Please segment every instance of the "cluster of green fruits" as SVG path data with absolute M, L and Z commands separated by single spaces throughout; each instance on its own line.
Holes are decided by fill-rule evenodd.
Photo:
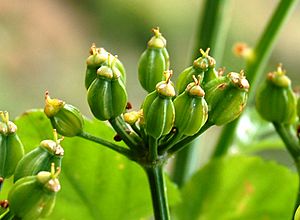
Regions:
M 162 36 L 158 28 L 153 30 L 154 35 L 148 42 L 147 48 L 141 56 L 138 65 L 138 78 L 141 85 L 148 93 L 139 111 L 126 112 L 127 96 L 125 85 L 125 72 L 124 67 L 118 58 L 112 55 L 102 48 L 97 48 L 94 44 L 91 49 L 91 54 L 87 59 L 87 67 L 85 83 L 87 90 L 88 102 L 93 115 L 100 120 L 112 120 L 117 118 L 126 122 L 129 126 L 129 131 L 142 140 L 154 139 L 159 142 L 158 148 L 168 148 L 172 147 L 169 143 L 176 143 L 188 136 L 196 135 L 205 124 L 208 127 L 214 125 L 222 125 L 228 123 L 238 117 L 242 111 L 246 103 L 248 94 L 249 84 L 244 75 L 243 72 L 239 73 L 231 72 L 224 76 L 216 70 L 216 62 L 214 58 L 208 55 L 209 49 L 206 51 L 200 50 L 201 56 L 194 61 L 192 65 L 184 70 L 179 76 L 176 87 L 177 89 L 177 97 L 173 82 L 170 79 L 173 73 L 169 70 L 170 64 L 169 54 L 166 48 L 166 39 Z
M 64 152 L 57 137 L 57 133 L 55 131 L 56 141 L 45 140 L 40 143 L 40 145 L 28 153 L 24 155 L 24 150 L 23 145 L 17 134 L 17 127 L 13 122 L 9 121 L 8 113 L 1 111 L 0 132 L 0 169 L 1 187 L 5 179 L 6 179 L 13 175 L 14 184 L 12 188 L 10 189 L 7 200 L 1 201 L 2 206 L 0 215 L 9 211 L 11 218 L 30 220 L 48 216 L 52 211 L 55 204 L 56 194 L 60 189 L 60 184 L 57 177 L 60 171 L 61 162 Z M 57 171 L 55 171 L 55 167 L 57 167 Z
M 149 40 L 147 48 L 141 55 L 138 66 L 138 76 L 140 84 L 148 93 L 139 110 L 130 112 L 126 88 L 126 75 L 124 66 L 118 58 L 105 50 L 92 45 L 89 56 L 86 62 L 87 66 L 85 80 L 88 104 L 94 117 L 102 121 L 109 121 L 120 137 L 114 140 L 123 140 L 128 146 L 133 160 L 145 167 L 155 165 L 156 162 L 164 163 L 171 155 L 184 147 L 184 143 L 196 137 L 208 128 L 214 125 L 223 125 L 232 121 L 240 115 L 246 105 L 248 94 L 249 84 L 243 72 L 237 73 L 232 71 L 224 76 L 223 71 L 216 71 L 216 60 L 209 55 L 209 48 L 205 51 L 200 50 L 201 56 L 195 60 L 192 65 L 184 70 L 180 74 L 175 88 L 171 78 L 174 73 L 170 69 L 170 62 L 165 40 L 158 28 L 153 30 L 154 36 Z M 23 147 L 16 134 L 16 126 L 8 120 L 8 115 L 2 112 L 2 122 L 0 122 L 0 179 L 5 179 L 14 174 L 15 183 L 8 196 L 9 209 L 12 215 L 24 219 L 35 219 L 49 215 L 54 207 L 56 193 L 61 189 L 57 178 L 61 168 L 61 162 L 64 152 L 55 131 L 55 141 L 47 140 L 42 141 L 39 147 L 23 156 L 24 152 Z M 58 99 L 52 99 L 46 91 L 44 112 L 50 120 L 53 127 L 60 135 L 69 137 L 84 136 L 84 123 L 83 116 L 77 108 Z

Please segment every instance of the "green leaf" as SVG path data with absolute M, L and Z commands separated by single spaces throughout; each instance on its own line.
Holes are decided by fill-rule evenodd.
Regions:
M 57 195 L 56 206 L 53 213 L 48 219 L 83 220 L 97 219 L 106 220 L 114 220 L 125 219 L 132 220 L 139 219 L 152 215 L 152 207 L 150 193 L 146 176 L 142 168 L 133 162 L 122 156 L 98 144 L 93 143 L 78 137 L 74 138 L 65 138 L 61 144 L 66 152 L 62 162 L 62 171 L 60 178 L 62 189 Z M 26 152 L 39 145 L 41 140 L 52 138 L 52 128 L 50 123 L 41 110 L 33 110 L 23 114 L 23 115 L 15 120 L 18 127 L 18 133 L 25 146 Z M 114 131 L 103 122 L 85 120 L 85 125 L 84 130 L 113 142 Z M 171 205 L 179 200 L 179 193 L 176 187 L 168 180 L 168 194 Z
M 298 186 L 297 176 L 288 169 L 273 162 L 268 162 L 256 157 L 235 156 L 237 157 L 228 157 L 212 161 L 196 173 L 188 183 L 182 188 L 182 201 L 175 208 L 176 219 L 183 220 L 255 220 L 275 220 L 292 219 L 292 215 L 297 193 L 297 184 Z

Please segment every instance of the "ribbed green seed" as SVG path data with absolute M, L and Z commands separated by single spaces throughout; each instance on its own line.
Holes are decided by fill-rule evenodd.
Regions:
M 204 52 L 201 48 L 200 51 L 202 55 L 193 62 L 193 65 L 187 68 L 181 73 L 180 74 L 177 81 L 176 86 L 178 93 L 180 94 L 184 92 L 188 84 L 193 82 L 193 76 L 195 76 L 198 78 L 200 78 L 200 82 L 201 84 L 205 84 L 214 79 L 218 76 L 217 72 L 215 69 L 215 63 L 216 65 L 214 58 L 208 55 L 210 49 L 209 48 Z
M 2 121 L 0 121 L 0 177 L 4 179 L 9 177 L 12 176 L 18 163 L 23 156 L 24 154 L 24 149 L 22 144 L 19 138 L 16 133 L 17 129 L 16 125 L 13 122 L 9 121 L 8 114 L 7 112 L 2 112 L 1 110 L 0 115 L 1 119 L 2 117 Z
M 297 111 L 296 108 L 297 104 L 297 100 L 295 95 L 291 87 L 291 83 L 290 79 L 286 76 L 284 71 L 282 69 L 280 65 L 276 71 L 268 74 L 266 81 L 262 84 L 257 93 L 256 100 L 256 107 L 261 116 L 266 120 L 271 122 L 284 123 L 292 123 L 296 118 Z
M 173 72 L 166 72 L 167 76 L 165 81 L 158 83 L 156 87 L 156 90 L 151 93 L 147 95 L 143 105 L 144 123 L 144 127 L 147 133 L 148 134 L 157 139 L 162 136 L 168 134 L 171 130 L 173 126 L 175 117 L 175 112 L 174 105 L 171 98 L 175 96 L 175 92 L 174 88 L 169 80 Z
M 223 76 L 211 81 L 204 86 L 204 89 L 206 94 L 205 98 L 207 102 L 209 111 L 208 114 L 208 123 L 212 125 L 221 125 L 226 124 L 234 120 L 240 115 L 244 108 L 246 104 L 248 96 L 249 83 L 244 76 L 243 73 L 240 74 L 232 72 L 226 75 L 228 76 Z
M 87 97 L 88 99 L 88 103 L 93 114 L 97 119 L 102 120 L 108 120 L 116 117 L 122 114 L 125 109 L 127 102 L 127 95 L 125 87 L 121 79 L 119 74 L 112 69 L 111 66 L 102 66 L 97 73 L 97 78 L 93 82 L 89 88 Z
M 154 35 L 149 41 L 147 49 L 143 52 L 140 58 L 138 66 L 138 75 L 139 81 L 143 88 L 150 93 L 155 90 L 156 84 L 164 79 L 163 73 L 169 68 L 169 56 L 166 47 L 166 41 L 159 31 L 159 29 L 153 29 Z
M 60 185 L 57 177 L 60 171 L 59 169 L 56 173 L 54 173 L 54 163 L 52 166 L 51 172 L 41 172 L 34 176 L 29 176 L 22 178 L 15 183 L 11 189 L 8 195 L 9 206 L 10 210 L 17 218 L 21 218 L 23 220 L 30 220 L 42 218 L 46 217 L 50 215 L 55 205 L 56 194 L 60 189 Z
M 54 141 L 50 140 L 46 140 L 42 141 L 38 147 L 29 152 L 21 159 L 16 168 L 14 176 L 14 181 L 16 181 L 23 177 L 28 176 L 35 175 L 41 171 L 50 171 L 51 164 L 54 163 L 55 167 L 61 167 L 61 162 L 64 155 L 64 151 L 60 144 L 61 139 L 57 139 L 56 133 L 54 131 L 54 135 L 56 140 Z
M 46 92 L 45 99 L 45 106 L 44 111 L 48 118 L 49 118 L 54 129 L 56 129 L 58 133 L 64 136 L 71 137 L 75 136 L 81 133 L 83 129 L 83 126 L 84 122 L 83 117 L 81 113 L 77 108 L 58 99 L 51 99 L 48 93 L 49 92 Z
M 103 48 L 96 48 L 96 44 L 93 44 L 90 50 L 90 54 L 91 54 L 87 59 L 86 64 L 87 62 L 87 66 L 85 78 L 85 86 L 87 90 L 92 83 L 97 77 L 97 71 L 100 67 L 104 65 L 108 65 L 108 57 L 110 56 L 114 57 L 113 56 Z M 117 70 L 115 71 L 119 71 L 121 76 L 121 79 L 125 85 L 126 83 L 126 72 L 124 67 L 121 61 L 116 57 L 115 58 L 115 62 L 112 68 L 116 68 Z
M 204 97 L 205 93 L 199 85 L 200 81 L 195 79 L 195 82 L 188 85 L 186 91 L 181 94 L 174 100 L 175 114 L 175 122 L 174 124 L 176 128 L 178 133 L 182 136 L 183 135 L 191 136 L 198 132 L 205 123 L 208 117 L 208 107 Z

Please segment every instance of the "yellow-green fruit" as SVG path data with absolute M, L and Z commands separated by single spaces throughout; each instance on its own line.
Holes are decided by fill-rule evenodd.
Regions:
M 284 71 L 282 70 L 280 65 L 276 71 L 268 74 L 266 79 L 261 86 L 258 91 L 256 97 L 256 108 L 260 115 L 266 120 L 271 122 L 282 123 L 292 123 L 296 119 L 297 109 L 297 100 L 295 95 L 291 87 L 291 83 L 290 79 L 286 76 Z
M 164 79 L 164 74 L 163 76 L 164 71 L 168 70 L 169 66 L 169 56 L 166 47 L 166 40 L 161 34 L 158 29 L 153 29 L 154 35 L 148 43 L 148 47 L 143 53 L 140 58 L 138 66 L 138 78 L 140 83 L 144 89 L 150 93 L 155 90 L 156 84 Z
M 28 153 L 20 160 L 16 168 L 14 175 L 14 181 L 16 181 L 23 177 L 35 175 L 41 171 L 50 171 L 51 164 L 54 163 L 55 167 L 61 167 L 61 162 L 64 155 L 64 151 L 60 144 L 60 140 L 53 141 L 51 140 L 45 140 L 41 142 L 39 146 Z
M 24 151 L 23 146 L 19 138 L 16 133 L 17 129 L 16 125 L 8 119 L 8 113 L 6 112 L 0 112 L 3 121 L 1 122 L 0 120 L 0 177 L 4 179 L 9 177 L 12 176 L 15 170 L 18 163 L 23 156 L 24 155 Z
M 93 44 L 90 50 L 91 55 L 87 58 L 86 62 L 87 66 L 85 78 L 85 86 L 87 90 L 92 83 L 97 77 L 97 70 L 103 65 L 107 65 L 109 56 L 113 56 L 103 48 L 96 48 L 96 44 Z M 126 74 L 125 69 L 121 61 L 116 57 L 115 58 L 115 62 L 113 66 L 113 68 L 115 68 L 120 72 L 121 78 L 124 84 L 126 83 Z
M 209 48 L 208 50 L 204 52 L 201 48 L 200 51 L 202 55 L 193 62 L 193 65 L 187 68 L 181 73 L 180 74 L 177 81 L 176 86 L 178 93 L 180 94 L 184 92 L 188 84 L 193 82 L 193 76 L 194 76 L 200 80 L 200 84 L 202 83 L 204 84 L 216 78 L 217 78 L 217 72 L 215 69 L 215 63 L 216 65 L 215 59 L 208 55 L 209 51 Z
M 83 126 L 84 122 L 83 117 L 81 113 L 77 108 L 58 99 L 51 99 L 48 93 L 49 92 L 46 92 L 45 101 L 45 106 L 44 111 L 48 118 L 49 118 L 54 129 L 56 129 L 58 133 L 64 136 L 71 137 L 75 136 L 81 133 L 83 129 Z
M 32 220 L 46 217 L 50 215 L 55 205 L 56 193 L 61 189 L 60 184 L 57 178 L 58 173 L 54 173 L 53 168 L 51 172 L 52 173 L 43 171 L 38 173 L 36 176 L 29 176 L 19 179 L 13 186 L 9 192 L 8 196 L 9 206 L 10 211 L 18 218 L 25 220 Z
M 204 86 L 205 94 L 205 98 L 207 102 L 208 106 L 208 123 L 211 125 L 223 125 L 228 123 L 234 120 L 240 115 L 243 110 L 245 106 L 247 101 L 248 95 L 249 84 L 242 72 L 242 74 L 231 72 L 225 76 L 220 77 L 213 80 L 208 83 Z
M 169 80 L 170 75 L 165 82 L 164 80 L 156 85 L 156 90 L 149 94 L 147 96 L 143 104 L 143 119 L 144 127 L 148 135 L 150 135 L 157 139 L 162 136 L 168 134 L 171 130 L 173 126 L 175 117 L 175 109 L 173 104 L 172 99 L 175 95 L 175 90 L 172 84 Z
M 189 84 L 184 92 L 175 98 L 174 102 L 175 110 L 175 121 L 174 126 L 176 127 L 177 131 L 180 135 L 184 135 L 191 136 L 197 133 L 205 123 L 208 117 L 208 107 L 204 97 L 205 94 L 199 84 L 201 82 L 197 81 Z
M 121 79 L 119 74 L 110 66 L 103 66 L 98 69 L 97 78 L 93 82 L 89 88 L 87 97 L 90 108 L 93 114 L 97 119 L 102 120 L 108 120 L 116 117 L 122 114 L 126 107 L 127 101 L 127 93 L 124 85 Z

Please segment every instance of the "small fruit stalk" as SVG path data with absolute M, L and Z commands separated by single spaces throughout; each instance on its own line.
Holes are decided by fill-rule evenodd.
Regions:
M 238 117 L 242 112 L 246 104 L 248 96 L 249 84 L 247 80 L 244 75 L 243 71 L 239 72 L 241 73 L 231 72 L 225 76 L 221 76 L 211 81 L 204 85 L 204 90 L 206 95 L 205 98 L 207 102 L 208 106 L 208 118 L 207 123 L 210 125 L 218 125 L 218 126 L 226 124 L 232 121 Z
M 54 140 L 43 140 L 38 147 L 34 149 L 25 155 L 19 162 L 16 168 L 14 175 L 14 182 L 24 177 L 28 176 L 35 175 L 41 171 L 50 171 L 51 164 L 54 163 L 55 167 L 61 167 L 62 159 L 64 155 L 64 151 L 60 144 L 63 139 L 58 139 L 56 130 L 54 130 Z
M 69 137 L 73 137 L 80 134 L 82 131 L 84 122 L 83 117 L 80 111 L 75 107 L 69 104 L 67 104 L 63 101 L 58 99 L 51 99 L 49 95 L 48 90 L 45 94 L 45 104 L 44 111 L 48 118 L 49 118 L 54 129 L 56 129 L 58 133 L 64 136 Z
M 152 29 L 154 36 L 148 41 L 148 45 L 146 50 L 142 54 L 139 61 L 138 66 L 138 78 L 140 83 L 145 90 L 149 93 L 156 89 L 156 84 L 160 82 L 164 79 L 163 72 L 169 69 L 170 64 L 169 63 L 169 56 L 168 52 L 166 48 L 166 39 L 162 35 L 158 29 L 160 28 Z
M 97 48 L 95 44 L 92 44 L 92 45 L 90 49 L 90 55 L 87 59 L 86 62 L 87 66 L 85 78 L 85 86 L 87 90 L 92 83 L 97 77 L 97 70 L 103 65 L 107 65 L 108 61 L 108 56 L 113 56 L 103 48 Z M 125 69 L 122 63 L 119 59 L 116 58 L 115 65 L 112 67 L 115 68 L 120 72 L 121 78 L 125 85 L 126 81 L 126 74 Z
M 93 114 L 97 119 L 102 120 L 109 120 L 115 118 L 123 113 L 125 109 L 127 102 L 127 94 L 124 83 L 121 78 L 121 74 L 117 69 L 112 67 L 115 65 L 116 59 L 115 57 L 109 55 L 107 64 L 100 67 L 97 71 L 97 77 L 90 86 L 88 90 L 87 99 L 88 99 L 88 103 Z
M 218 77 L 218 73 L 215 68 L 216 64 L 216 62 L 214 58 L 210 56 L 209 57 L 209 52 L 210 48 L 209 48 L 205 51 L 204 52 L 201 48 L 200 50 L 201 56 L 195 60 L 194 59 L 193 65 L 187 68 L 181 73 L 180 74 L 177 81 L 176 86 L 178 93 L 180 94 L 184 92 L 188 84 L 193 82 L 193 76 L 196 76 L 196 78 L 200 79 L 200 84 L 205 84 L 212 80 L 217 78 Z
M 259 89 L 257 93 L 256 100 L 256 108 L 259 113 L 264 119 L 268 121 L 277 123 L 290 124 L 294 122 L 297 116 L 297 100 L 295 95 L 291 87 L 291 81 L 286 75 L 285 71 L 283 70 L 281 65 L 279 65 L 276 71 L 269 73 L 265 81 Z
M 14 216 L 23 220 L 31 220 L 46 217 L 50 215 L 55 205 L 56 195 L 61 188 L 58 178 L 60 171 L 60 167 L 55 172 L 55 166 L 53 162 L 51 165 L 51 172 L 46 171 L 42 171 L 37 174 L 33 176 L 29 176 L 19 179 L 13 186 L 9 192 L 8 196 L 9 206 L 10 211 Z
M 4 179 L 8 178 L 13 175 L 16 167 L 18 163 L 23 156 L 24 155 L 24 151 L 23 146 L 17 134 L 16 135 L 17 129 L 17 127 L 13 122 L 9 121 L 9 117 L 8 112 L 6 112 L 0 111 L 0 119 L 1 117 L 0 126 L 0 182 L 0 188 Z

